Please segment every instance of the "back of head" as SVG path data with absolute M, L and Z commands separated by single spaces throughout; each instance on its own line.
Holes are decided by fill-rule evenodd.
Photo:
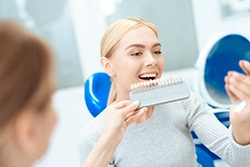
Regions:
M 124 18 L 126 19 L 121 19 L 115 22 L 108 27 L 102 38 L 101 43 L 100 51 L 101 57 L 103 57 L 110 58 L 119 46 L 119 41 L 131 30 L 132 30 L 137 27 L 141 26 L 145 26 L 151 29 L 155 34 L 158 38 L 158 32 L 156 26 L 151 23 L 140 18 Z M 116 98 L 116 91 L 115 86 L 112 82 L 110 89 L 108 104 L 112 103 Z
M 42 109 L 46 104 L 50 95 L 49 80 L 51 73 L 52 64 L 51 57 L 51 51 L 43 40 L 29 31 L 22 27 L 16 23 L 6 20 L 1 20 L 0 23 L 0 93 L 0 134 L 3 129 L 13 120 L 18 116 L 23 108 L 28 106 L 33 108 L 37 111 L 42 111 Z M 1 139 L 0 142 L 1 145 Z

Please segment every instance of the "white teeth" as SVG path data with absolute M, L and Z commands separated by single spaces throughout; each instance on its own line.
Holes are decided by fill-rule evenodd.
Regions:
M 156 77 L 156 74 L 154 73 L 150 74 L 144 74 L 139 77 L 145 78 Z
M 177 84 L 183 81 L 181 77 L 182 76 L 172 76 L 164 79 L 160 79 L 150 80 L 152 79 L 142 82 L 135 83 L 131 85 L 131 90 L 134 91 L 142 89 L 145 89 L 150 88 L 150 87 L 159 85 L 160 86 L 165 86 L 173 84 Z M 145 75 L 144 76 L 145 78 Z

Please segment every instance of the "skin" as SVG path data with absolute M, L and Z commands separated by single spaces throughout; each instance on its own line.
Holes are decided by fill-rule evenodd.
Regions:
M 112 78 L 117 90 L 117 97 L 116 102 L 123 100 L 129 99 L 129 92 L 131 91 L 130 84 L 146 81 L 138 77 L 144 74 L 155 74 L 156 76 L 154 79 L 160 78 L 163 72 L 164 68 L 164 60 L 163 56 L 161 52 L 161 45 L 157 37 L 153 31 L 149 28 L 145 26 L 140 26 L 128 32 L 121 40 L 118 45 L 117 49 L 114 54 L 108 59 L 103 56 L 101 62 L 105 70 Z M 146 120 L 151 116 L 153 111 L 153 107 L 150 107 L 146 115 L 140 118 L 137 123 L 142 122 Z
M 49 146 L 51 137 L 58 119 L 57 114 L 52 105 L 52 98 L 54 93 L 56 89 L 56 83 L 54 79 L 53 71 L 51 70 L 50 74 L 48 75 L 49 79 L 47 83 L 48 84 L 50 85 L 49 90 L 50 88 L 51 94 L 49 98 L 48 97 L 48 102 L 44 109 L 43 113 L 38 113 L 40 112 L 33 111 L 34 115 L 33 125 L 31 125 L 35 128 L 34 132 L 36 132 L 36 136 L 35 134 L 34 139 L 37 148 L 40 148 L 38 152 L 39 159 L 45 154 Z M 31 109 L 29 110 L 32 110 L 32 106 Z
M 43 147 L 41 150 L 41 156 L 45 153 L 49 145 L 51 136 L 52 133 L 57 121 L 57 116 L 56 112 L 52 106 L 52 101 L 51 99 L 47 107 L 46 112 L 43 117 L 38 118 L 39 116 L 36 117 L 35 126 L 37 127 L 37 131 L 39 132 L 37 136 L 38 145 L 44 146 Z
M 2 160 L 0 163 L 5 166 L 17 166 L 22 167 L 33 166 L 34 162 L 41 158 L 45 153 L 47 151 L 54 128 L 57 121 L 57 115 L 55 111 L 52 106 L 52 95 L 54 91 L 54 82 L 50 82 L 50 87 L 52 91 L 51 95 L 46 105 L 43 109 L 43 111 L 38 111 L 31 105 L 26 106 L 28 107 L 23 108 L 17 118 L 13 120 L 13 122 L 8 126 L 4 132 L 5 133 L 6 141 L 5 146 L 1 149 L 4 149 L 4 154 L 2 154 Z
M 250 127 L 250 90 L 250 63 L 247 61 L 242 61 L 242 59 L 239 63 L 239 66 L 243 69 L 246 74 L 246 75 L 233 71 L 229 71 L 226 77 L 225 78 L 225 87 L 229 96 L 230 96 L 232 102 L 236 102 L 241 100 L 245 101 L 247 105 L 244 107 L 242 111 L 238 113 L 232 112 L 230 112 L 230 119 L 233 129 L 233 135 L 236 142 L 242 145 L 245 145 L 250 144 L 250 135 L 249 131 Z M 236 105 L 231 108 L 231 111 L 235 110 L 235 108 L 239 105 Z

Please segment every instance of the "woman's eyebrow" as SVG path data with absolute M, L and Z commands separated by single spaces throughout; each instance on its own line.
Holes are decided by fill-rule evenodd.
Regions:
M 139 44 L 132 44 L 130 45 L 126 48 L 124 49 L 126 50 L 132 47 L 134 47 L 145 48 L 145 45 Z
M 152 46 L 154 47 L 161 46 L 161 44 L 159 43 L 157 43 Z
M 130 45 L 126 48 L 124 49 L 126 50 L 132 47 L 146 48 L 145 47 L 145 45 L 139 44 L 132 44 Z M 156 43 L 151 47 L 155 47 L 160 46 L 162 45 L 160 43 Z

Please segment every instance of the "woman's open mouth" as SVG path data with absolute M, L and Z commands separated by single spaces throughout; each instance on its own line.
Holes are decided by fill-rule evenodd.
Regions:
M 148 74 L 143 74 L 139 76 L 140 79 L 145 80 L 154 80 L 156 78 L 157 74 L 158 73 L 150 73 Z

